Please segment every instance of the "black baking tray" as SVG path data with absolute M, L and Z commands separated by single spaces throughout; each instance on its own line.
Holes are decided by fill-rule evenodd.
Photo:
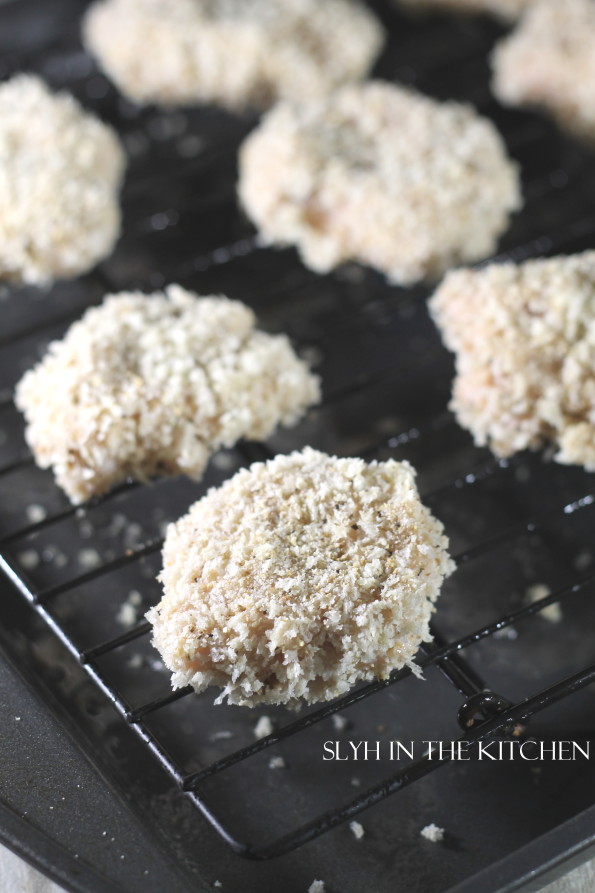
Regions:
M 81 48 L 77 24 L 83 3 L 18 1 L 0 8 L 0 75 L 36 70 L 54 86 L 66 88 L 119 130 L 131 157 L 123 198 L 125 231 L 113 255 L 89 275 L 48 291 L 4 289 L 0 308 L 0 542 L 14 582 L 1 580 L 2 705 L 0 831 L 8 844 L 72 890 L 183 891 L 212 889 L 216 880 L 231 891 L 306 891 L 314 878 L 324 879 L 328 893 L 405 890 L 422 893 L 534 889 L 592 852 L 595 833 L 594 775 L 591 762 L 526 764 L 455 763 L 441 767 L 358 816 L 367 834 L 356 842 L 346 823 L 272 862 L 245 861 L 234 853 L 173 783 L 166 760 L 158 760 L 75 658 L 124 631 L 117 614 L 131 588 L 140 591 L 146 606 L 156 600 L 157 551 L 105 573 L 127 551 L 142 550 L 203 491 L 252 459 L 309 444 L 330 452 L 410 459 L 418 469 L 421 493 L 447 527 L 454 553 L 467 559 L 445 588 L 435 620 L 439 643 L 489 630 L 461 652 L 462 669 L 514 704 L 558 685 L 565 696 L 529 721 L 530 734 L 543 739 L 593 737 L 593 684 L 571 693 L 564 680 L 592 665 L 593 476 L 525 454 L 502 464 L 474 445 L 446 411 L 453 366 L 426 313 L 427 287 L 392 289 L 374 272 L 350 266 L 323 278 L 306 271 L 293 251 L 263 250 L 237 207 L 234 188 L 236 147 L 256 121 L 210 108 L 176 111 L 140 110 L 122 100 Z M 212 465 L 203 483 L 159 482 L 144 488 L 127 488 L 88 510 L 73 515 L 50 477 L 32 466 L 10 397 L 15 381 L 84 308 L 109 291 L 158 288 L 174 280 L 203 293 L 225 293 L 248 302 L 268 331 L 284 331 L 315 361 L 324 381 L 325 403 L 294 430 L 277 434 L 264 448 L 243 444 Z M 526 205 L 502 241 L 500 255 L 517 259 L 594 246 L 595 156 L 536 115 L 501 109 L 490 96 L 487 55 L 503 30 L 488 20 L 435 17 L 412 20 L 377 2 L 392 39 L 376 70 L 380 76 L 416 86 L 434 96 L 470 101 L 497 123 L 521 168 Z M 349 800 L 393 771 L 388 765 L 351 765 L 344 770 L 321 763 L 321 743 L 327 738 L 430 738 L 458 736 L 457 714 L 464 699 L 442 664 L 428 667 L 425 683 L 406 678 L 341 711 L 349 726 L 339 734 L 329 718 L 208 780 L 201 794 L 236 837 L 265 841 Z M 148 743 L 161 742 L 191 773 L 250 743 L 259 711 L 212 706 L 212 693 L 174 703 L 148 718 Z M 168 680 L 145 639 L 138 638 L 96 660 L 109 693 L 117 690 L 136 706 L 164 693 Z M 491 633 L 490 623 L 526 608 L 525 591 L 538 582 L 561 594 L 563 618 L 554 625 L 536 610 Z M 51 589 L 50 627 L 22 596 Z M 30 505 L 42 506 L 55 521 L 28 533 Z M 418 834 L 431 821 L 446 828 L 445 842 L 436 846 Z M 279 729 L 296 718 L 281 709 L 268 711 Z M 285 756 L 287 770 L 268 769 L 269 753 Z M 88 572 L 90 551 L 101 566 Z M 36 567 L 22 556 L 34 551 Z

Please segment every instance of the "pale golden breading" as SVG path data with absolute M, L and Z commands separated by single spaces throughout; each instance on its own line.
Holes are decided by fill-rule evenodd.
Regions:
M 498 45 L 493 55 L 494 78 L 493 89 L 499 100 L 507 105 L 540 107 L 546 109 L 561 126 L 590 141 L 595 141 L 595 94 L 593 88 L 595 81 L 595 4 L 590 0 L 541 0 L 535 3 L 514 32 Z
M 551 443 L 557 450 L 555 457 L 561 463 L 582 465 L 588 470 L 595 470 L 595 252 L 589 251 L 578 255 L 528 261 L 521 264 L 493 264 L 482 270 L 460 270 L 449 273 L 430 302 L 431 310 L 447 347 L 456 354 L 456 375 L 451 406 L 462 426 L 470 430 L 479 446 L 489 445 L 497 455 L 506 457 L 526 448 L 535 449 Z
M 84 40 L 103 68 L 125 95 L 140 103 L 154 102 L 167 105 L 215 102 L 234 109 L 247 107 L 266 108 L 279 99 L 318 97 L 343 82 L 364 77 L 382 46 L 385 33 L 371 11 L 354 0 L 179 0 L 101 0 L 91 7 L 84 22 Z
M 128 476 L 142 480 L 157 474 L 201 476 L 211 454 L 220 447 L 229 447 L 243 437 L 260 441 L 270 435 L 279 424 L 292 425 L 319 396 L 318 380 L 295 354 L 287 338 L 257 331 L 253 312 L 242 303 L 219 297 L 200 298 L 178 286 L 170 286 L 165 292 L 147 296 L 135 292 L 109 296 L 100 307 L 90 309 L 69 330 L 63 340 L 51 344 L 44 359 L 23 377 L 16 390 L 16 402 L 27 418 L 26 437 L 41 468 L 52 467 L 58 483 L 75 504 L 105 492 Z
M 327 99 L 307 104 L 279 104 L 241 146 L 239 194 L 242 204 L 268 244 L 296 245 L 305 263 L 317 272 L 327 272 L 343 262 L 354 259 L 383 271 L 391 282 L 407 285 L 423 278 L 438 278 L 448 266 L 489 256 L 513 213 L 521 204 L 518 173 L 493 125 L 466 105 L 437 102 L 405 88 L 382 82 L 346 86 Z
M 428 623 L 444 578 L 454 570 L 442 524 L 421 504 L 411 466 L 405 462 L 365 462 L 360 459 L 338 459 L 308 448 L 243 470 L 194 504 L 186 515 L 168 528 L 163 554 L 163 600 L 147 615 L 153 625 L 153 640 L 172 676 L 174 689 L 190 684 L 198 693 L 213 685 L 222 690 L 217 700 L 242 705 L 285 704 L 291 707 L 331 699 L 348 691 L 357 681 L 388 677 L 392 670 L 411 664 L 421 642 L 430 638 Z
M 0 85 L 0 279 L 38 285 L 47 284 L 58 278 L 75 276 L 86 271 L 111 252 L 120 230 L 119 190 L 125 166 L 124 153 L 115 132 L 86 111 L 67 93 L 52 93 L 37 76 L 19 75 Z

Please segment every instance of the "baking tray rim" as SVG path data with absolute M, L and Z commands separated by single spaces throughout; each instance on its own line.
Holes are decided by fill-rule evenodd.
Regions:
M 595 856 L 595 803 L 537 838 L 444 891 L 448 893 L 510 893 L 518 890 L 537 891 Z M 65 843 L 53 838 L 20 817 L 0 799 L 0 842 L 54 882 L 62 886 L 70 893 L 117 893 L 113 883 L 106 884 L 89 864 L 76 861 Z M 62 732 L 69 737 L 82 753 L 92 769 L 102 777 L 116 796 L 117 783 L 113 781 L 108 759 L 102 761 L 97 752 L 92 752 L 83 732 L 79 731 L 74 721 L 69 721 L 64 707 L 54 696 L 51 689 L 33 669 L 29 670 L 13 658 L 0 637 L 0 660 L 6 663 L 21 684 L 45 705 Z M 77 667 L 74 657 L 64 648 L 65 658 Z M 4 583 L 18 594 L 13 583 L 5 578 Z M 109 703 L 107 696 L 97 692 L 99 696 Z M 150 831 L 149 827 L 143 822 L 145 830 Z M 140 822 L 140 817 L 134 814 L 134 818 Z

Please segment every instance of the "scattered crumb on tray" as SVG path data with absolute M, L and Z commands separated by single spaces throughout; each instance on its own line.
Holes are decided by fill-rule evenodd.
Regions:
M 238 463 L 233 454 L 226 452 L 218 452 L 213 457 L 213 465 L 221 471 L 229 471 L 237 467 Z
M 275 769 L 281 769 L 286 768 L 286 763 L 282 756 L 273 756 L 269 761 L 269 768 L 274 770 Z
M 273 733 L 273 725 L 271 720 L 267 715 L 263 715 L 258 720 L 254 728 L 254 734 L 257 739 L 262 739 Z
M 552 590 L 546 584 L 538 583 L 528 587 L 525 594 L 527 599 L 530 603 L 535 603 L 551 594 Z M 561 606 L 557 601 L 540 610 L 539 616 L 551 623 L 559 623 L 562 619 L 563 615 Z
M 362 839 L 365 835 L 365 831 L 363 827 L 359 822 L 355 821 L 351 821 L 349 825 L 351 831 L 354 837 L 358 840 Z
M 422 837 L 432 842 L 437 843 L 442 841 L 445 833 L 444 829 L 432 823 L 423 828 L 420 833 Z
M 89 548 L 79 550 L 77 557 L 78 562 L 80 566 L 87 570 L 92 570 L 100 566 L 101 562 L 101 557 L 96 549 Z
M 31 524 L 36 524 L 44 520 L 47 516 L 47 510 L 43 506 L 36 504 L 30 504 L 26 510 L 27 518 Z
M 123 626 L 128 627 L 132 627 L 135 623 L 137 619 L 137 613 L 134 606 L 125 601 L 120 607 L 116 615 L 116 621 Z
M 138 620 L 138 608 L 142 606 L 143 599 L 141 594 L 136 590 L 131 590 L 126 599 L 121 605 L 116 615 L 116 621 L 126 627 L 132 627 Z
M 17 553 L 17 559 L 22 568 L 26 571 L 34 570 L 40 564 L 40 557 L 38 552 L 33 549 L 27 549 Z
M 220 730 L 213 733 L 209 736 L 211 741 L 224 740 L 230 739 L 233 735 L 232 731 L 226 730 Z
M 308 893 L 325 893 L 325 883 L 320 880 L 314 880 L 308 889 Z
M 333 726 L 336 732 L 340 732 L 346 729 L 349 723 L 347 719 L 341 715 L 336 713 L 331 716 Z

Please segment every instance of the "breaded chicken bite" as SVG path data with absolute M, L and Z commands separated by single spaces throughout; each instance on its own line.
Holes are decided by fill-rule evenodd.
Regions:
M 456 375 L 451 406 L 461 425 L 471 431 L 478 446 L 488 445 L 498 456 L 506 457 L 525 449 L 536 449 L 551 443 L 557 451 L 554 459 L 561 463 L 582 465 L 589 471 L 595 470 L 595 252 L 590 251 L 572 256 L 492 265 L 482 270 L 451 271 L 430 302 L 431 310 L 447 347 L 456 354 Z
M 326 272 L 346 261 L 360 261 L 383 272 L 392 283 L 405 284 L 438 277 L 451 265 L 482 258 L 492 253 L 513 212 L 521 206 L 518 172 L 494 126 L 466 105 L 437 102 L 408 89 L 381 81 L 344 87 L 329 98 L 309 104 L 281 104 L 269 112 L 241 147 L 239 194 L 243 206 L 268 244 L 296 246 L 306 264 L 317 272 Z
M 405 462 L 365 462 L 360 459 L 339 459 L 308 448 L 243 470 L 194 504 L 186 515 L 168 528 L 163 554 L 163 600 L 147 615 L 153 626 L 153 640 L 172 676 L 174 689 L 190 685 L 199 693 L 211 685 L 222 689 L 217 700 L 242 705 L 285 704 L 291 707 L 332 699 L 348 691 L 357 681 L 388 677 L 392 670 L 411 664 L 421 642 L 430 640 L 428 622 L 444 578 L 454 571 L 442 525 L 420 502 L 411 466 Z
M 493 56 L 494 79 L 493 90 L 498 99 L 506 105 L 540 107 L 548 111 L 562 127 L 589 141 L 595 141 L 595 6 L 591 0 L 537 0 L 514 32 L 499 44 Z
M 128 477 L 144 480 L 156 475 L 186 475 L 199 480 L 213 451 L 232 446 L 241 438 L 263 440 L 281 424 L 293 425 L 310 405 L 319 399 L 319 383 L 283 335 L 269 335 L 255 329 L 254 313 L 242 303 L 219 297 L 201 298 L 175 285 L 164 292 L 146 296 L 135 292 L 109 296 L 100 307 L 90 309 L 69 330 L 63 340 L 51 344 L 44 359 L 23 377 L 16 390 L 16 402 L 27 421 L 26 436 L 39 466 L 53 469 L 56 479 L 74 504 L 101 494 Z
M 85 112 L 75 99 L 65 93 L 53 94 L 37 76 L 19 75 L 0 85 L 0 280 L 39 285 L 48 284 L 55 279 L 76 276 L 88 270 L 111 252 L 120 230 L 119 190 L 125 166 L 124 152 L 115 133 L 91 114 Z
M 85 44 L 124 94 L 139 103 L 177 104 L 217 103 L 233 109 L 266 108 L 279 99 L 315 98 L 347 81 L 360 79 L 368 72 L 384 41 L 383 29 L 371 11 L 353 0 L 180 0 L 100 0 L 91 7 L 84 22 Z

